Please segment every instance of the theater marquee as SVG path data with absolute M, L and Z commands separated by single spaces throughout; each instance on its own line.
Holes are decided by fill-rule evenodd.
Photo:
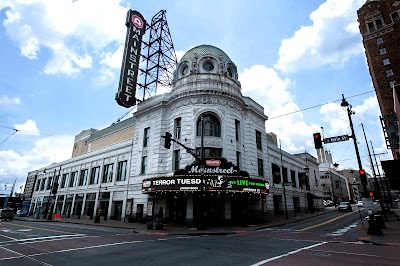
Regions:
M 219 159 L 204 160 L 204 174 L 202 178 L 201 173 L 201 162 L 197 161 L 192 164 L 187 166 L 184 170 L 179 170 L 175 172 L 174 176 L 168 177 L 159 177 L 144 179 L 142 185 L 142 192 L 145 193 L 174 191 L 201 191 L 201 182 L 203 179 L 203 189 L 206 191 L 231 192 L 243 192 L 261 194 L 265 194 L 269 192 L 269 184 L 266 179 L 258 178 L 249 178 L 247 172 L 241 171 L 231 163 L 226 161 L 223 157 Z

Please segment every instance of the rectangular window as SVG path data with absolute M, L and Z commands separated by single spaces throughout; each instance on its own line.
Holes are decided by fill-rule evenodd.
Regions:
M 222 149 L 220 148 L 205 148 L 207 147 L 203 148 L 203 157 L 206 158 L 218 158 L 222 157 Z M 199 155 L 201 151 L 201 149 L 200 148 L 196 148 L 196 149 L 198 152 Z
M 107 183 L 112 182 L 113 174 L 113 164 L 107 164 L 109 165 L 105 165 L 104 168 L 103 174 L 102 183 Z
M 66 186 L 66 182 L 69 174 L 67 173 L 65 174 L 63 174 L 62 177 L 61 184 L 61 188 L 65 188 Z
M 76 186 L 77 172 L 72 172 L 71 175 L 69 185 L 69 187 L 74 187 Z
M 381 48 L 380 51 L 380 55 L 386 54 L 387 53 L 386 48 Z
M 142 159 L 141 165 L 141 169 L 140 174 L 146 174 L 147 160 L 147 156 L 143 156 Z
M 377 44 L 382 44 L 384 42 L 382 37 L 378 38 L 377 39 Z
M 175 135 L 175 139 L 180 139 L 181 137 L 181 118 L 179 117 L 175 119 L 174 125 L 175 131 L 174 129 Z
M 123 162 L 118 162 L 117 177 L 117 181 L 125 181 L 126 179 L 126 175 L 127 161 L 121 161 Z
M 149 140 L 150 128 L 151 127 L 148 127 L 144 129 L 144 136 L 143 143 L 143 147 L 148 147 Z
M 371 33 L 375 31 L 375 27 L 373 23 L 374 22 L 370 22 L 367 24 L 369 31 L 370 33 L 371 31 Z
M 46 178 L 43 178 L 41 182 L 40 189 L 41 191 L 44 190 L 46 181 Z
M 88 184 L 98 184 L 99 179 L 100 175 L 100 168 L 99 166 L 97 167 L 92 168 L 90 178 L 90 183 Z
M 38 191 L 40 186 L 41 178 L 40 180 L 36 180 L 35 189 L 35 191 Z
M 82 169 L 80 173 L 79 186 L 83 186 L 87 184 L 88 174 L 88 169 L 84 169 L 83 171 Z
M 51 175 L 48 179 L 47 186 L 46 185 L 46 190 L 50 190 L 51 189 L 52 181 L 53 177 Z
M 179 164 L 180 160 L 180 150 L 174 150 L 173 157 L 173 170 L 178 170 L 180 166 Z
M 235 133 L 236 141 L 239 142 L 240 142 L 240 122 L 239 120 L 235 120 Z
M 386 59 L 383 59 L 383 65 L 387 65 L 390 64 L 390 60 L 388 58 L 384 58 Z
M 261 136 L 261 132 L 256 130 L 256 145 L 258 150 L 262 150 Z
M 398 12 L 395 12 L 391 14 L 391 15 L 393 22 L 399 22 L 400 20 L 400 16 Z
M 377 27 L 377 29 L 382 29 L 383 27 L 382 20 L 381 19 L 377 19 L 375 22 Z
M 290 170 L 291 178 L 292 187 L 296 187 L 296 172 L 292 170 Z
M 241 153 L 237 151 L 236 154 L 236 166 L 239 168 L 241 168 Z
M 264 176 L 263 161 L 262 159 L 258 158 L 258 175 L 260 176 Z
M 277 164 L 272 163 L 271 168 L 272 169 L 273 183 L 277 183 L 277 184 L 281 183 L 280 168 Z
M 286 184 L 288 183 L 288 169 L 286 167 L 282 167 L 282 173 L 283 179 L 283 183 Z
M 392 69 L 388 69 L 387 71 L 386 69 L 386 75 L 389 76 L 393 76 L 394 74 L 393 75 L 393 70 Z

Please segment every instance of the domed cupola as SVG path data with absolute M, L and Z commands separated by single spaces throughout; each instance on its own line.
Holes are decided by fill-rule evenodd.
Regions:
M 225 52 L 218 48 L 211 45 L 201 45 L 191 49 L 184 54 L 177 66 L 172 82 L 172 89 L 182 83 L 187 83 L 184 81 L 194 75 L 199 79 L 203 79 L 207 76 L 207 79 L 223 78 L 228 82 L 234 84 L 240 88 L 240 83 L 238 79 L 237 67 L 236 66 Z M 191 82 L 193 82 L 193 78 L 190 78 Z

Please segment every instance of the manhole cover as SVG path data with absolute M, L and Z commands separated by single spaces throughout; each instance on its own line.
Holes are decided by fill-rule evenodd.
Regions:
M 312 252 L 311 255 L 318 256 L 331 256 L 332 254 L 331 253 L 323 252 Z

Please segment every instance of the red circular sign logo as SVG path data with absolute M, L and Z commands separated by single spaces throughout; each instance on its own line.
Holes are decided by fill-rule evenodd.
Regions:
M 140 29 L 143 28 L 143 24 L 144 24 L 142 20 L 139 16 L 135 15 L 132 15 L 132 22 L 136 27 Z
M 206 160 L 206 165 L 209 166 L 219 166 L 221 163 L 221 161 L 219 160 Z

